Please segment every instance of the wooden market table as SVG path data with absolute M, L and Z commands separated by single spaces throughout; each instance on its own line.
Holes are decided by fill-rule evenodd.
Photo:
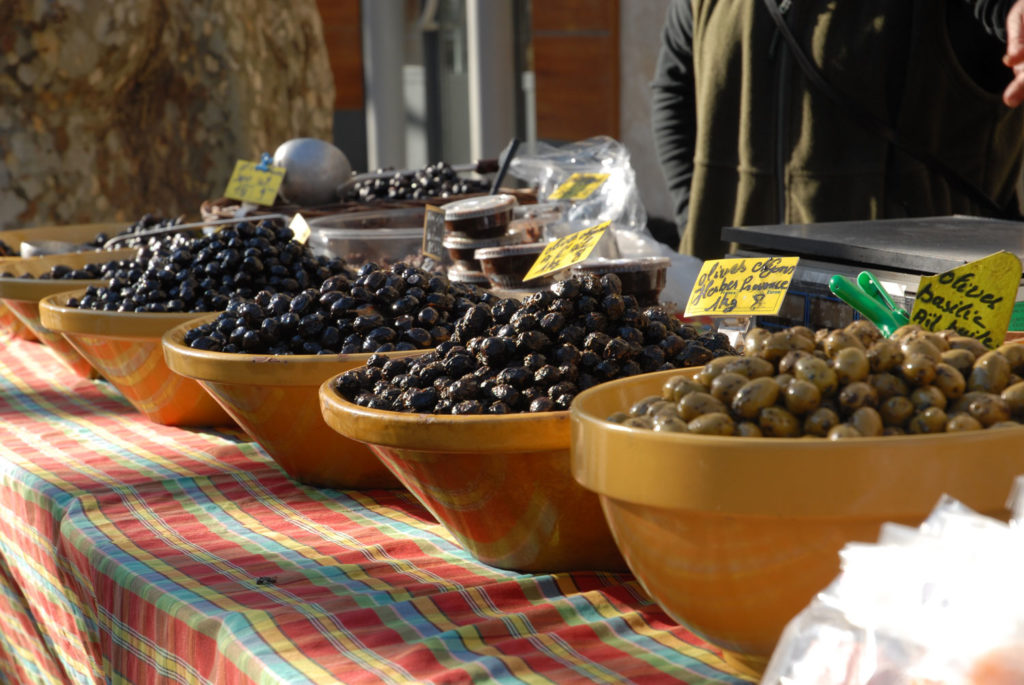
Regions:
M 350 683 L 468 682 L 741 683 L 714 649 L 666 617 L 629 574 L 588 573 L 524 574 L 492 568 L 474 560 L 405 490 L 343 491 L 305 487 L 288 478 L 259 446 L 233 433 L 159 426 L 146 420 L 105 382 L 77 379 L 43 345 L 14 339 L 0 351 L 0 681 L 19 683 L 169 682 Z

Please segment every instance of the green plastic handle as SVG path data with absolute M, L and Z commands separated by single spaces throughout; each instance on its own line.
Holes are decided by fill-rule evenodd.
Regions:
M 867 294 L 876 298 L 881 298 L 891 311 L 905 319 L 904 324 L 909 323 L 909 315 L 906 310 L 896 304 L 891 298 L 889 294 L 874 274 L 868 271 L 863 271 L 858 274 L 857 282 L 861 289 Z
M 878 298 L 867 293 L 859 286 L 844 276 L 837 274 L 832 276 L 829 282 L 829 288 L 832 293 L 858 311 L 866 318 L 874 323 L 885 337 L 889 337 L 899 328 L 907 323 L 906 317 L 902 317 L 891 310 Z

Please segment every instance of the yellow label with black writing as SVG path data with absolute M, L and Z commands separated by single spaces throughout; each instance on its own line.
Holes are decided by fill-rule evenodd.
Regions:
M 604 222 L 597 225 L 576 232 L 553 241 L 546 246 L 522 280 L 526 281 L 561 270 L 583 261 L 587 258 L 603 236 L 610 222 Z
M 793 278 L 799 257 L 753 257 L 743 258 L 712 260 L 704 262 L 688 300 L 684 316 L 736 316 L 773 315 L 778 313 Z
M 1009 324 L 1022 274 L 1020 259 L 1012 253 L 1001 251 L 992 255 L 939 274 L 921 277 L 910 318 L 912 322 L 932 331 L 953 329 L 964 335 L 978 339 L 990 348 L 998 347 L 1004 340 Z
M 548 200 L 563 200 L 580 201 L 589 197 L 610 178 L 608 173 L 588 173 L 578 172 L 572 174 L 549 195 Z
M 311 229 L 308 223 L 300 213 L 296 213 L 290 222 L 289 227 L 293 233 L 293 240 L 303 244 L 307 242 L 311 234 Z
M 265 166 L 265 170 L 259 167 L 257 162 L 237 160 L 224 195 L 228 198 L 264 206 L 273 206 L 286 171 L 283 167 Z

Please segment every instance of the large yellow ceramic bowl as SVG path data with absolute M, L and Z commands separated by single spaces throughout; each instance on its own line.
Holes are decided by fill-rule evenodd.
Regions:
M 113 234 L 125 228 L 127 224 L 123 223 L 96 223 L 59 226 L 46 226 L 0 231 L 0 240 L 10 248 L 18 252 L 22 242 L 57 240 L 73 243 L 85 243 L 93 240 L 101 233 Z M 0 340 L 8 340 L 13 338 L 36 341 L 37 337 L 29 327 L 5 305 L 0 304 Z M 0 256 L 0 271 L 6 270 L 6 263 L 20 259 L 20 256 Z
M 196 313 L 140 313 L 90 310 L 66 306 L 71 297 L 79 298 L 86 292 L 82 289 L 46 296 L 39 304 L 41 324 L 49 330 L 62 334 L 73 347 L 140 412 L 157 424 L 181 426 L 230 426 L 234 423 L 220 405 L 195 381 L 176 374 L 169 369 L 164 359 L 162 337 L 169 329 L 198 317 Z
M 325 380 L 345 371 L 365 364 L 369 354 L 331 355 L 264 355 L 216 352 L 194 349 L 184 344 L 185 331 L 216 318 L 215 314 L 171 328 L 163 337 L 164 356 L 170 369 L 199 383 L 253 440 L 259 443 L 290 477 L 307 485 L 348 489 L 399 487 L 398 481 L 365 444 L 342 438 L 327 425 L 320 410 L 318 390 Z M 400 357 L 423 352 L 390 353 Z
M 321 407 L 328 424 L 344 437 L 365 443 L 470 554 L 482 562 L 501 568 L 535 572 L 571 570 L 626 570 L 601 513 L 597 497 L 574 482 L 569 467 L 569 412 L 491 416 L 460 416 L 415 414 L 367 409 L 348 402 L 335 391 L 332 378 L 320 388 Z
M 91 263 L 103 263 L 114 260 L 132 258 L 138 253 L 135 248 L 98 252 L 93 251 L 10 260 L 0 264 L 0 273 L 12 273 L 9 277 L 0 276 L 0 300 L 13 317 L 37 339 L 51 349 L 69 368 L 82 377 L 91 378 L 98 377 L 98 373 L 90 363 L 79 354 L 61 334 L 45 329 L 40 320 L 39 303 L 42 298 L 52 294 L 103 284 L 103 280 L 67 280 L 41 279 L 37 277 L 49 272 L 54 265 L 63 265 L 78 268 Z M 34 278 L 21 278 L 27 274 Z
M 986 515 L 1007 517 L 1004 508 L 1014 477 L 1024 472 L 1024 427 L 949 434 L 848 439 L 843 440 L 723 437 L 649 431 L 607 422 L 605 417 L 659 391 L 665 379 L 688 370 L 652 373 L 603 384 L 579 394 L 572 405 L 572 469 L 577 482 L 600 495 L 604 515 L 632 572 L 669 615 L 753 670 L 763 668 L 785 624 L 839 573 L 839 550 L 850 541 L 875 541 L 883 521 L 919 525 L 945 492 Z

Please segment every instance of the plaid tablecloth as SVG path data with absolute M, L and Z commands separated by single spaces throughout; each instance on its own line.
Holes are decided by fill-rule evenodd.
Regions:
M 577 573 L 530 575 L 490 568 L 467 555 L 412 497 L 400 490 L 344 491 L 309 488 L 290 480 L 257 445 L 232 434 L 158 426 L 142 418 L 105 383 L 76 379 L 40 344 L 13 341 L 0 354 L 0 677 L 12 683 L 104 682 L 353 683 L 465 682 L 740 683 L 716 651 L 668 619 L 627 574 Z

